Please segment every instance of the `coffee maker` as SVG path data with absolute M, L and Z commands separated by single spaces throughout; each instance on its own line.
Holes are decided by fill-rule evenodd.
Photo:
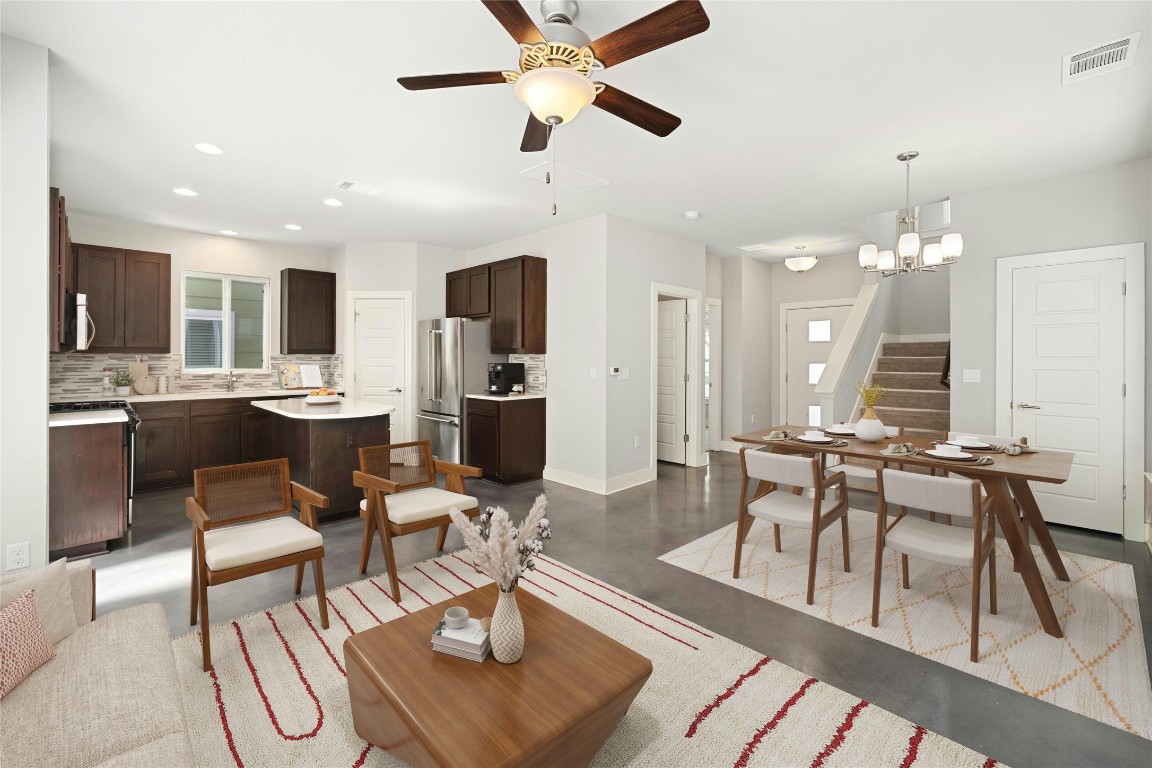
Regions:
M 525 367 L 523 363 L 508 363 L 498 362 L 488 364 L 488 383 L 487 394 L 492 395 L 506 395 L 513 391 L 513 387 L 517 385 L 523 385 L 525 381 Z

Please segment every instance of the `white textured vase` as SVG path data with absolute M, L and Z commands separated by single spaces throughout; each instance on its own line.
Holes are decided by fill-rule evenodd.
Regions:
M 492 620 L 490 630 L 490 640 L 493 657 L 499 662 L 509 664 L 519 661 L 523 653 L 524 645 L 524 631 L 522 619 L 515 597 L 515 591 L 507 592 L 500 591 L 497 605 Z
M 855 433 L 857 438 L 865 442 L 879 442 L 887 438 L 887 432 L 883 424 L 875 415 L 874 411 L 870 407 L 865 410 L 863 416 L 855 423 Z

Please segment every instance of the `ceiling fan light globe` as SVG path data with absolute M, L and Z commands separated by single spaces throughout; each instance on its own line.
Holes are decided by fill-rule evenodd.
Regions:
M 897 250 L 901 258 L 911 258 L 916 256 L 920 250 L 920 239 L 918 234 L 914 232 L 903 233 L 899 238 Z
M 962 254 L 963 248 L 963 239 L 961 233 L 950 233 L 943 236 L 940 243 L 944 259 L 954 260 Z
M 877 266 L 878 250 L 877 245 L 869 243 L 861 246 L 859 250 L 858 257 L 859 265 L 863 268 L 873 268 Z
M 582 109 L 592 103 L 596 95 L 595 87 L 587 77 L 564 67 L 543 67 L 522 74 L 514 86 L 514 92 L 519 101 L 529 108 L 535 118 L 546 124 L 557 125 L 570 122 Z
M 937 266 L 943 263 L 943 253 L 941 244 L 937 243 L 933 243 L 924 245 L 922 261 L 925 266 Z

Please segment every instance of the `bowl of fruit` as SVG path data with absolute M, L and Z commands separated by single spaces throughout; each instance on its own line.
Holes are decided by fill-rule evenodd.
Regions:
M 304 399 L 304 403 L 308 405 L 323 405 L 340 403 L 340 395 L 335 391 L 323 387 L 321 388 L 312 390 Z

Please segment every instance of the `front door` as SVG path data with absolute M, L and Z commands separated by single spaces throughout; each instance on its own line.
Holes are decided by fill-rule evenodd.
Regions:
M 687 300 L 683 299 L 659 300 L 658 310 L 657 367 L 656 372 L 657 460 L 686 464 L 686 381 Z
M 407 338 L 405 301 L 398 298 L 357 298 L 355 302 L 354 375 L 355 398 L 393 406 L 395 410 L 390 417 L 390 438 L 392 443 L 407 442 L 410 438 L 404 389 L 407 381 Z
M 784 411 L 785 423 L 797 426 L 820 426 L 827 424 L 815 393 L 815 388 L 824 370 L 833 346 L 841 331 L 851 310 L 851 304 L 787 309 L 785 324 L 785 393 L 786 401 Z
M 1123 531 L 1124 439 L 1124 259 L 1115 259 L 1012 269 L 1012 437 L 1026 436 L 1034 447 L 1075 452 L 1068 481 L 1060 485 L 1042 483 L 1031 486 L 1046 521 L 1115 533 Z

